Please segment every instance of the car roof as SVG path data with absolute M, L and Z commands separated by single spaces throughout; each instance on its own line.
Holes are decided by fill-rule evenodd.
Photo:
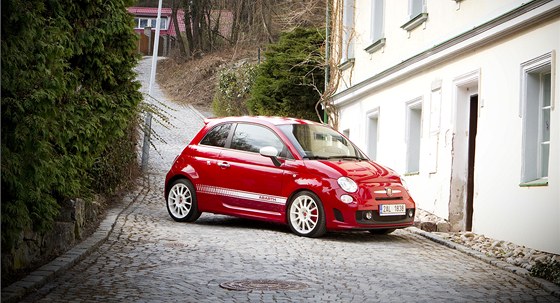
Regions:
M 225 122 L 246 122 L 253 123 L 277 125 L 294 124 L 317 124 L 321 125 L 320 123 L 308 120 L 296 118 L 285 117 L 281 117 L 275 116 L 276 117 L 266 116 L 235 116 L 233 117 L 211 118 L 206 118 L 204 121 L 205 124 L 217 124 Z

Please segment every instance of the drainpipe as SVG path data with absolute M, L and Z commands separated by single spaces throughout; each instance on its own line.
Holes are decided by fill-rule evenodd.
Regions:
M 326 0 L 326 31 L 325 54 L 325 87 L 324 92 L 326 94 L 330 78 L 330 67 L 329 63 L 330 55 L 330 4 L 331 0 Z M 328 107 L 324 106 L 324 112 L 323 123 L 328 124 L 328 117 L 327 108 Z M 325 104 L 329 101 L 328 100 L 324 100 Z

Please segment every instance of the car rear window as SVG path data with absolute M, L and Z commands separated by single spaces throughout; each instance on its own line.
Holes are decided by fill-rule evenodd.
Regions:
M 201 141 L 200 144 L 213 146 L 220 147 L 224 147 L 226 143 L 229 133 L 231 129 L 232 125 L 231 123 L 224 124 L 218 125 L 211 129 Z

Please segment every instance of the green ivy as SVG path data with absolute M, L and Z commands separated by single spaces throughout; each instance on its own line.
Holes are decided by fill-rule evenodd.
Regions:
M 138 91 L 139 85 L 135 80 L 134 68 L 138 59 L 136 52 L 136 36 L 132 29 L 132 17 L 125 9 L 134 2 L 126 0 L 44 0 L 7 0 L 2 2 L 1 81 L 2 132 L 1 137 L 2 159 L 2 247 L 3 251 L 13 246 L 23 227 L 32 221 L 34 230 L 39 231 L 49 229 L 58 213 L 60 202 L 66 199 L 89 194 L 96 174 L 92 174 L 93 168 L 114 144 L 124 137 L 127 129 L 137 114 L 137 106 L 142 97 Z
M 324 36 L 322 30 L 314 28 L 297 28 L 281 35 L 278 42 L 270 45 L 265 53 L 266 60 L 259 66 L 256 79 L 251 91 L 251 97 L 247 102 L 250 113 L 257 115 L 267 115 L 288 116 L 313 120 L 318 120 L 315 109 L 315 105 L 320 98 L 319 92 L 324 90 L 324 61 L 323 50 Z

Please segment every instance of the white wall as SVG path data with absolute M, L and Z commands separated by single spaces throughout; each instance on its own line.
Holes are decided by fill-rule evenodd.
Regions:
M 422 99 L 423 108 L 420 168 L 419 174 L 406 177 L 412 195 L 418 206 L 445 218 L 450 218 L 450 202 L 452 194 L 451 178 L 459 169 L 452 156 L 460 156 L 459 140 L 467 135 L 457 126 L 466 119 L 460 112 L 460 95 L 470 93 L 465 89 L 475 89 L 479 97 L 479 111 L 475 169 L 473 231 L 493 238 L 511 241 L 529 247 L 560 254 L 560 76 L 558 58 L 560 51 L 560 18 L 555 18 L 458 56 L 409 76 L 391 85 L 381 85 L 369 90 L 363 87 L 361 93 L 347 99 L 340 107 L 340 130 L 350 129 L 350 138 L 367 152 L 367 114 L 373 110 L 379 110 L 377 161 L 405 174 L 406 152 L 405 130 L 407 101 Z M 520 116 L 521 64 L 551 51 L 555 51 L 556 59 L 553 67 L 555 96 L 552 102 L 556 105 L 551 114 L 551 136 L 548 186 L 532 187 L 521 187 L 522 147 L 522 120 Z M 364 80 L 405 58 L 415 53 L 412 46 L 390 52 L 388 43 L 385 51 L 371 55 L 356 47 L 356 61 L 352 75 L 354 84 Z M 480 6 L 488 11 L 483 17 L 503 13 L 504 8 L 517 7 L 521 1 L 462 1 L 460 11 L 469 11 L 458 20 L 461 25 L 480 23 L 480 19 L 472 20 L 467 16 L 480 14 Z M 411 36 L 422 37 L 418 42 L 435 41 L 438 25 L 428 22 L 425 29 L 415 30 Z M 432 100 L 437 100 L 441 95 L 440 120 L 431 116 Z M 430 17 L 440 14 L 447 4 L 456 5 L 454 1 L 446 1 L 435 11 L 429 10 Z M 356 20 L 365 20 L 369 9 L 357 9 Z M 399 5 L 389 6 L 386 1 L 389 16 Z M 358 5 L 368 6 L 369 1 L 358 0 Z M 460 27 L 450 28 L 447 32 L 458 32 Z M 388 41 L 393 38 L 387 28 Z M 428 1 L 431 8 L 438 2 Z M 433 126 L 439 120 L 439 127 Z M 380 63 L 380 58 L 388 58 Z
M 352 74 L 352 79 L 342 83 L 343 87 L 350 83 L 355 84 L 400 62 L 462 33 L 501 15 L 506 12 L 520 6 L 529 1 L 517 0 L 474 0 L 462 1 L 459 6 L 453 0 L 427 0 L 428 21 L 408 33 L 400 27 L 408 21 L 408 0 L 397 1 L 385 0 L 384 34 L 387 39 L 385 47 L 381 50 L 370 54 L 363 50 L 373 42 L 370 40 L 371 0 L 356 0 L 356 8 L 354 15 L 356 26 L 353 41 L 355 45 L 355 60 L 361 64 L 355 64 L 352 70 L 347 70 L 344 75 Z

